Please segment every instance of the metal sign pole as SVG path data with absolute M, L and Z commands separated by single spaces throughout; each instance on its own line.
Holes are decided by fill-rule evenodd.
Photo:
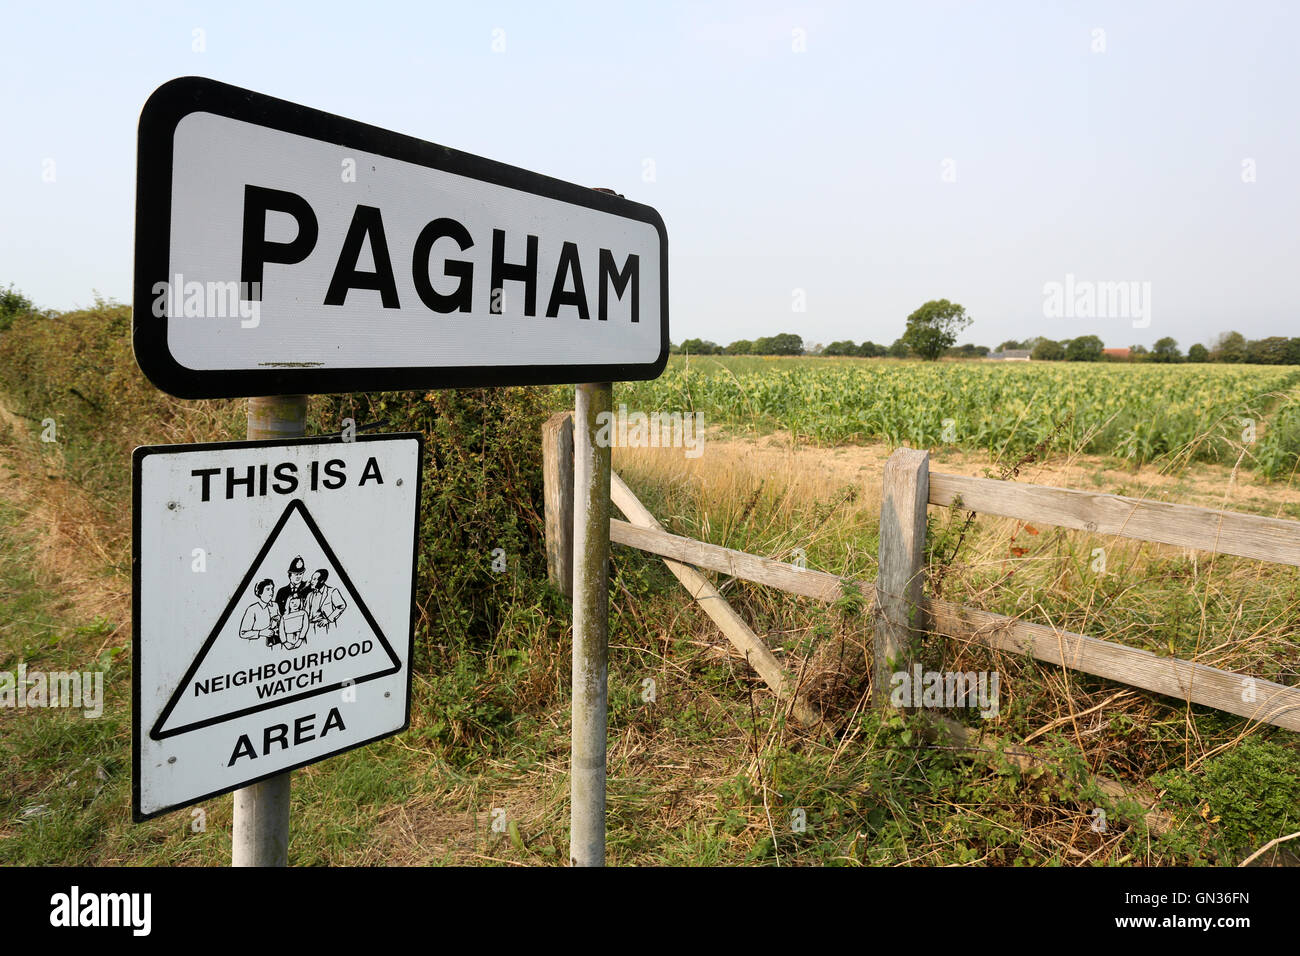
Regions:
M 612 407 L 612 383 L 577 385 L 574 424 L 573 696 L 572 704 L 570 865 L 576 866 L 604 866 L 605 860 L 608 574 L 610 531 L 611 441 L 599 448 L 595 439 L 602 411 L 607 419 Z
M 284 772 L 235 792 L 232 843 L 232 866 L 287 867 L 290 811 L 290 772 Z M 290 395 L 270 397 L 249 397 L 247 413 L 247 436 L 249 440 L 284 439 L 305 437 L 307 395 Z

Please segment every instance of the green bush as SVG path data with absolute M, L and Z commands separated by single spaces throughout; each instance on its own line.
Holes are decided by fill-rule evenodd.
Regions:
M 129 515 L 132 449 L 138 445 L 238 439 L 244 436 L 244 403 L 240 400 L 184 402 L 169 397 L 150 384 L 136 364 L 131 345 L 131 307 L 100 300 L 90 309 L 66 313 L 44 312 L 24 316 L 0 337 L 0 387 L 12 412 L 28 422 L 33 434 L 43 437 L 47 451 L 61 460 L 66 475 L 121 514 Z
M 8 288 L 0 291 L 0 332 L 6 331 L 16 318 L 36 311 L 33 302 L 10 284 Z
M 1200 831 L 1202 841 L 1219 853 L 1219 863 L 1230 864 L 1272 839 L 1300 829 L 1300 775 L 1296 750 L 1277 743 L 1251 738 L 1205 763 L 1200 771 L 1191 773 L 1181 770 L 1169 771 L 1153 778 L 1154 784 L 1165 789 L 1165 800 L 1183 809 L 1179 815 Z
M 434 644 L 484 650 L 494 642 L 507 611 L 517 600 L 544 600 L 546 572 L 542 496 L 541 425 L 563 399 L 557 390 L 531 387 L 319 396 L 312 405 L 322 431 L 337 431 L 343 418 L 352 418 L 359 429 L 389 432 L 418 431 L 426 438 L 419 538 L 420 559 L 417 592 L 421 607 L 435 623 Z
M 546 586 L 540 428 L 551 411 L 571 405 L 572 388 L 533 387 L 311 396 L 307 434 L 338 433 L 344 418 L 352 418 L 362 432 L 422 432 L 426 443 L 418 546 L 416 669 L 437 684 L 434 695 L 464 702 L 464 708 L 440 708 L 449 741 L 489 743 L 493 732 L 528 706 L 527 694 L 516 693 L 515 680 L 527 680 L 542 657 L 536 650 L 558 648 L 568 615 L 562 599 Z M 0 338 L 0 388 L 6 403 L 38 436 L 52 419 L 56 441 L 43 445 L 51 466 L 94 494 L 121 550 L 129 547 L 131 451 L 136 445 L 235 440 L 245 437 L 246 400 L 178 401 L 157 390 L 140 372 L 131 349 L 131 310 L 127 306 L 99 301 L 93 309 L 73 313 L 34 315 L 18 322 Z M 116 563 L 126 568 L 125 552 Z
M 308 433 L 339 431 L 341 418 L 352 417 L 360 428 L 378 424 L 381 431 L 418 431 L 425 435 L 427 455 L 423 485 L 419 594 L 442 633 L 457 642 L 486 640 L 501 619 L 500 598 L 521 581 L 545 580 L 540 439 L 541 424 L 554 408 L 568 403 L 568 390 L 546 387 L 312 396 Z M 89 310 L 20 320 L 0 341 L 0 385 L 13 411 L 28 420 L 37 435 L 54 421 L 53 451 L 61 452 L 69 477 L 91 490 L 120 515 L 130 513 L 130 450 L 139 444 L 241 439 L 245 433 L 245 403 L 242 399 L 202 402 L 180 402 L 155 389 L 137 368 L 131 348 L 131 311 L 128 306 L 101 302 Z M 508 572 L 492 571 L 492 550 L 503 549 Z

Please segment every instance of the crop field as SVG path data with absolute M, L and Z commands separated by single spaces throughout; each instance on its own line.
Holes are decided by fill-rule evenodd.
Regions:
M 828 445 L 882 440 L 926 449 L 946 445 L 989 453 L 991 460 L 1022 454 L 1051 436 L 1055 451 L 1113 456 L 1138 464 L 1219 461 L 1255 468 L 1267 478 L 1291 475 L 1300 459 L 1300 369 L 1284 366 L 936 362 L 932 363 L 862 359 L 709 357 L 675 356 L 659 380 L 620 386 L 615 399 L 638 411 L 702 411 L 708 424 L 787 430 L 798 438 Z

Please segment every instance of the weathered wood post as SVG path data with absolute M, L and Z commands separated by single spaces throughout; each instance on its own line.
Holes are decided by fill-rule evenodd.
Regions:
M 554 414 L 544 423 L 542 438 L 544 484 L 544 514 L 548 577 L 550 584 L 569 597 L 573 597 L 574 467 L 573 413 L 567 411 Z
M 882 486 L 878 580 L 876 585 L 879 613 L 875 636 L 873 679 L 874 704 L 881 709 L 889 706 L 891 675 L 910 666 L 915 645 L 925 628 L 923 597 L 927 506 L 929 495 L 928 452 L 901 447 L 893 453 L 885 465 Z
M 290 811 L 290 772 L 284 772 L 234 792 L 232 847 L 232 866 L 287 867 Z M 306 394 L 268 397 L 249 397 L 247 413 L 247 437 L 251 440 L 280 440 L 305 436 L 307 401 Z
M 574 421 L 573 629 L 570 864 L 576 866 L 603 866 L 605 861 L 608 574 L 610 539 L 611 440 L 598 445 L 596 437 L 602 412 L 607 422 L 612 406 L 612 383 L 577 385 Z

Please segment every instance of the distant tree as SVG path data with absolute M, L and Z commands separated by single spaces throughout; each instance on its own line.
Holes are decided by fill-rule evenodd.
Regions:
M 1138 362 L 1147 361 L 1150 357 L 1150 352 L 1144 345 L 1138 344 L 1129 346 L 1129 356 L 1128 360 L 1132 362 Z
M 17 317 L 36 311 L 32 301 L 13 287 L 12 282 L 8 288 L 0 291 L 0 332 L 8 329 Z
M 1253 364 L 1262 364 L 1275 365 L 1286 364 L 1289 351 L 1289 340 L 1285 337 L 1276 336 L 1248 342 L 1246 361 Z
M 1072 340 L 1066 348 L 1066 361 L 1102 361 L 1104 353 L 1104 344 L 1100 338 L 1094 335 L 1079 336 Z
M 1000 344 L 997 349 L 998 352 L 1005 352 L 1009 350 L 1023 350 L 1032 348 L 1031 342 L 1027 341 L 1007 340 Z
M 981 358 L 988 355 L 990 351 L 989 347 L 982 346 L 978 346 L 972 343 L 964 343 L 953 348 L 949 349 L 947 354 L 951 356 L 966 359 Z
M 737 340 L 726 346 L 725 353 L 729 355 L 747 355 L 753 353 L 754 343 L 750 340 Z
M 678 344 L 670 342 L 670 346 L 669 349 L 670 355 L 675 355 L 681 353 L 681 348 Z
M 1239 363 L 1246 361 L 1246 339 L 1239 332 L 1232 331 L 1221 334 L 1211 351 L 1211 360 L 1216 362 Z
M 1066 359 L 1066 348 L 1059 342 L 1045 338 L 1038 338 L 1031 353 L 1031 358 L 1036 361 L 1060 361 Z
M 1200 343 L 1196 343 L 1191 346 L 1188 351 L 1188 361 L 1194 363 L 1204 363 L 1210 361 L 1210 354 L 1208 349 Z
M 857 354 L 862 357 L 871 358 L 886 356 L 889 352 L 888 347 L 866 340 L 857 348 Z
M 1181 353 L 1178 347 L 1176 340 L 1167 336 L 1157 340 L 1154 344 L 1151 355 L 1152 361 L 1162 363 L 1173 363 L 1181 360 Z
M 845 340 L 830 343 L 825 346 L 822 354 L 829 356 L 854 356 L 858 355 L 858 347 L 851 341 Z
M 772 337 L 772 354 L 781 355 L 801 355 L 804 351 L 803 339 L 799 335 L 790 333 L 781 333 Z
M 714 342 L 697 338 L 693 338 L 682 341 L 681 350 L 683 353 L 695 355 L 707 355 L 720 354 L 723 350 Z
M 1286 352 L 1286 364 L 1291 365 L 1300 365 L 1300 337 L 1293 337 L 1288 340 Z
M 888 347 L 886 353 L 889 357 L 900 358 L 906 358 L 911 354 L 911 349 L 902 336 Z
M 957 333 L 972 323 L 961 305 L 943 299 L 928 301 L 909 316 L 903 338 L 910 349 L 923 359 L 936 360 L 956 342 Z
M 762 337 L 754 340 L 752 354 L 761 355 L 799 355 L 803 353 L 803 345 L 802 338 L 798 335 L 790 333 L 780 333 L 774 336 Z
M 813 343 L 813 344 L 805 347 L 803 353 L 809 355 L 814 355 L 814 356 L 823 354 L 824 348 L 821 343 Z

